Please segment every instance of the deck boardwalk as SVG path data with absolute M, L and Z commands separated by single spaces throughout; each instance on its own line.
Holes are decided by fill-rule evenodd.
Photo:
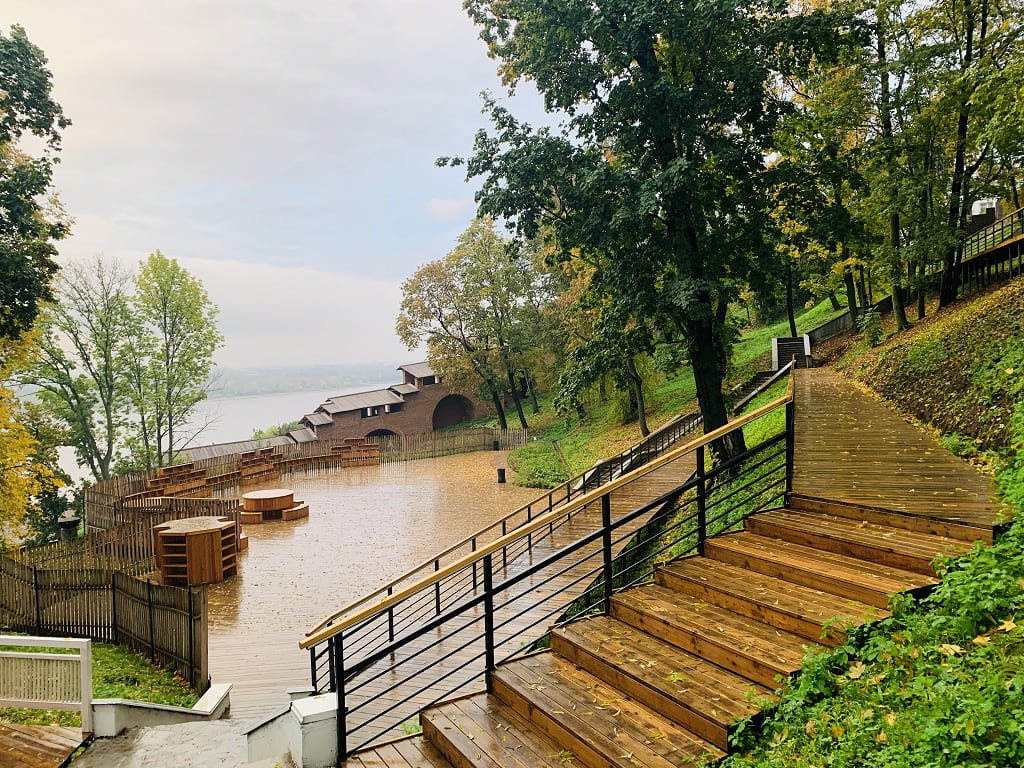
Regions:
M 0 767 L 5 768 L 57 768 L 64 765 L 83 742 L 81 731 L 77 728 L 49 726 L 34 726 L 5 723 L 0 723 Z
M 946 451 L 931 438 L 842 376 L 826 368 L 796 370 L 795 439 L 793 493 L 835 500 L 990 528 L 999 518 L 999 507 L 991 481 L 965 462 Z
M 408 646 L 400 655 L 411 660 L 396 672 L 386 673 L 347 698 L 350 710 L 349 729 L 356 732 L 357 744 L 383 724 L 399 725 L 393 717 L 384 713 L 392 705 L 409 697 L 421 708 L 435 701 L 483 689 L 482 660 L 472 663 L 472 658 L 483 651 L 479 642 L 464 647 L 466 635 L 458 630 L 481 622 L 483 611 L 478 609 L 456 627 L 446 627 L 443 640 L 434 634 Z M 543 601 L 558 592 L 558 606 L 567 606 L 586 591 L 592 578 L 580 579 L 581 575 L 600 564 L 592 559 L 562 575 L 546 568 L 516 587 L 513 592 L 517 601 L 513 606 L 496 606 L 494 620 L 498 642 L 515 638 L 517 647 L 527 646 L 544 635 L 561 610 L 552 615 L 553 606 Z M 675 489 L 689 478 L 695 470 L 694 457 L 687 456 L 657 469 L 640 479 L 611 493 L 611 519 L 616 519 Z M 601 505 L 594 503 L 582 509 L 549 535 L 534 540 L 532 549 L 509 561 L 494 577 L 500 579 L 511 576 L 601 527 Z M 414 692 L 417 683 L 416 673 L 435 662 L 433 677 L 451 673 L 443 683 L 425 692 Z M 629 539 L 646 521 L 646 517 L 620 529 L 616 552 L 625 547 Z M 600 552 L 599 541 L 580 551 L 582 557 Z M 363 733 L 359 730 L 366 725 L 373 726 Z M 524 611 L 523 602 L 533 603 Z M 388 665 L 382 662 L 379 669 L 383 671 Z M 402 735 L 396 728 L 391 735 Z
M 936 580 L 930 564 L 937 553 L 969 550 L 972 540 L 990 538 L 1000 513 L 990 482 L 970 466 L 952 456 L 889 409 L 831 371 L 797 370 L 793 497 L 788 509 L 761 512 L 747 519 L 745 530 L 710 540 L 705 557 L 685 559 L 659 569 L 656 586 L 642 586 L 614 596 L 611 617 L 590 617 L 556 633 L 551 651 L 497 667 L 492 694 L 458 700 L 428 711 L 424 736 L 398 741 L 353 755 L 346 768 L 472 765 L 559 765 L 567 755 L 598 748 L 601 735 L 574 719 L 578 704 L 612 700 L 625 711 L 625 701 L 643 701 L 645 717 L 668 717 L 659 734 L 680 723 L 718 746 L 702 746 L 704 756 L 725 748 L 725 728 L 743 712 L 720 716 L 727 698 L 741 704 L 749 699 L 727 690 L 728 674 L 767 685 L 799 668 L 805 646 L 816 641 L 829 645 L 843 640 L 820 632 L 836 614 L 859 616 L 854 623 L 884 616 L 889 593 L 926 588 Z M 684 707 L 683 694 L 699 680 L 697 660 L 682 692 L 664 687 L 664 668 L 639 681 L 654 646 L 661 648 L 675 671 L 687 650 L 711 665 L 711 694 Z M 607 729 L 616 741 L 604 757 L 595 752 L 595 764 L 622 766 L 638 763 L 631 748 L 618 748 L 626 726 L 622 720 Z M 517 667 L 538 667 L 520 675 L 523 684 L 513 690 Z M 642 501 L 643 488 L 635 486 L 630 503 Z M 543 673 L 542 664 L 560 673 Z M 662 491 L 650 488 L 648 499 Z

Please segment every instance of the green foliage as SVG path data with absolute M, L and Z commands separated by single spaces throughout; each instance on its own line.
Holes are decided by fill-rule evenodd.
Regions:
M 872 347 L 876 347 L 882 339 L 882 321 L 880 312 L 876 309 L 872 308 L 862 314 L 857 323 L 857 327 L 864 335 L 866 342 Z
M 568 476 L 563 463 L 550 440 L 534 440 L 510 455 L 508 462 L 516 474 L 515 485 L 540 488 L 554 488 L 567 480 Z
M 287 435 L 291 431 L 301 428 L 302 425 L 296 421 L 289 422 L 270 426 L 263 429 L 254 429 L 252 435 L 252 440 L 260 440 L 274 437 Z
M 55 242 L 67 235 L 69 224 L 56 199 L 47 197 L 63 129 L 70 125 L 58 104 L 51 99 L 51 78 L 43 52 L 29 41 L 23 28 L 11 26 L 9 36 L 0 33 L 0 276 L 0 337 L 13 340 L 31 328 L 41 303 L 51 298 L 50 282 L 57 271 Z M 40 157 L 29 156 L 19 142 L 28 133 L 44 147 Z
M 93 698 L 118 698 L 191 708 L 199 698 L 180 677 L 157 667 L 141 656 L 121 646 L 104 643 L 92 642 L 93 664 Z M 0 708 L 0 722 L 45 725 L 79 726 L 80 722 L 80 713 L 68 711 L 51 711 L 11 708 Z M 27 649 L 36 652 L 42 649 Z

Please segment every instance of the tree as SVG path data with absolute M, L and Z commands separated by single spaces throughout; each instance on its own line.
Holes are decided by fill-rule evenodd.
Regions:
M 21 538 L 26 533 L 24 523 L 27 514 L 34 512 L 39 513 L 38 496 L 59 488 L 63 483 L 61 476 L 52 469 L 56 462 L 51 446 L 44 445 L 26 425 L 31 419 L 25 408 L 17 399 L 12 388 L 8 385 L 14 372 L 25 365 L 34 353 L 34 334 L 30 332 L 21 335 L 18 339 L 0 338 L 0 550 Z
M 565 4 L 520 0 L 467 0 L 465 5 L 510 87 L 527 78 L 538 86 L 548 110 L 568 115 L 560 136 L 520 124 L 507 111 L 489 102 L 493 130 L 478 133 L 467 175 L 484 179 L 478 198 L 481 213 L 507 219 L 529 238 L 541 224 L 550 226 L 566 259 L 575 251 L 594 261 L 594 289 L 620 304 L 618 315 L 658 329 L 660 340 L 683 345 L 693 366 L 698 399 L 708 432 L 728 422 L 723 386 L 733 336 L 726 325 L 728 304 L 758 272 L 758 260 L 772 253 L 764 238 L 765 156 L 784 104 L 771 89 L 779 70 L 811 55 L 815 39 L 819 55 L 835 37 L 836 20 L 818 12 L 790 16 L 785 2 L 689 4 L 641 0 Z M 743 449 L 742 435 L 734 434 L 718 443 L 720 453 L 736 454 Z
M 109 478 L 115 463 L 130 404 L 125 386 L 128 371 L 122 351 L 130 325 L 129 297 L 132 289 L 131 276 L 115 262 L 97 256 L 87 262 L 73 264 L 65 268 L 57 283 L 57 300 L 45 308 L 40 318 L 39 356 L 23 376 L 24 381 L 39 388 L 38 397 L 50 412 L 67 426 L 69 443 L 75 450 L 79 464 L 87 467 L 97 481 Z
M 60 145 L 61 131 L 70 124 L 58 104 L 51 99 L 51 74 L 46 68 L 46 59 L 41 50 L 31 43 L 21 27 L 12 25 L 9 37 L 0 33 L 0 275 L 0 338 L 14 338 L 31 328 L 42 302 L 51 298 L 50 282 L 57 271 L 55 242 L 67 235 L 69 223 L 54 198 L 46 198 Z M 39 157 L 31 157 L 20 148 L 20 140 L 28 133 L 42 142 L 43 150 Z
M 198 404 L 207 398 L 214 353 L 224 342 L 216 324 L 217 308 L 210 300 L 200 281 L 179 265 L 175 259 L 166 257 L 158 249 L 141 263 L 131 304 L 135 317 L 133 329 L 125 341 L 125 352 L 134 369 L 127 379 L 137 420 L 142 456 L 147 466 L 171 464 L 176 453 L 184 448 L 200 430 L 188 426 L 196 413 Z
M 490 219 L 477 219 L 460 236 L 455 248 L 443 259 L 425 265 L 403 283 L 403 299 L 395 331 L 410 348 L 426 341 L 431 366 L 452 386 L 476 382 L 490 400 L 503 430 L 508 426 L 501 395 L 510 394 L 522 427 L 528 426 L 520 398 L 521 378 L 533 378 L 530 366 L 539 362 L 535 351 L 543 340 L 541 308 L 545 301 L 545 284 L 528 250 L 501 237 Z

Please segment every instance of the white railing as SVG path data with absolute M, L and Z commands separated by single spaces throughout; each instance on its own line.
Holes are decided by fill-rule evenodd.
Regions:
M 91 641 L 87 639 L 60 639 L 43 637 L 0 635 L 0 706 L 39 709 L 81 710 L 83 735 L 93 733 L 92 706 L 92 664 Z M 24 648 L 67 649 L 78 653 L 34 652 Z M 13 647 L 18 650 L 3 650 Z

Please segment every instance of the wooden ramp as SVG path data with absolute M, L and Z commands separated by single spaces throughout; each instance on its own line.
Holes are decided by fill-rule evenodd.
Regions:
M 852 383 L 827 368 L 796 370 L 795 449 L 793 493 L 842 501 L 946 521 L 965 523 L 989 529 L 998 519 L 999 508 L 991 481 L 965 462 L 944 450 L 938 443 Z
M 81 731 L 77 728 L 49 726 L 35 726 L 0 723 L 0 768 L 57 768 L 65 764 L 83 742 Z
M 748 516 L 741 531 L 709 539 L 703 556 L 684 557 L 656 569 L 654 582 L 614 594 L 609 615 L 586 618 L 553 631 L 550 650 L 499 664 L 489 679 L 491 690 L 428 708 L 421 716 L 424 734 L 361 752 L 347 760 L 349 768 L 467 767 L 600 766 L 665 768 L 725 755 L 734 723 L 757 712 L 754 701 L 772 698 L 777 678 L 797 672 L 807 648 L 836 646 L 845 640 L 845 629 L 886 617 L 889 594 L 927 590 L 938 581 L 931 564 L 936 555 L 967 552 L 977 539 L 990 540 L 997 511 L 986 480 L 916 432 L 894 414 L 830 373 L 800 370 L 797 385 L 797 490 L 786 507 Z

